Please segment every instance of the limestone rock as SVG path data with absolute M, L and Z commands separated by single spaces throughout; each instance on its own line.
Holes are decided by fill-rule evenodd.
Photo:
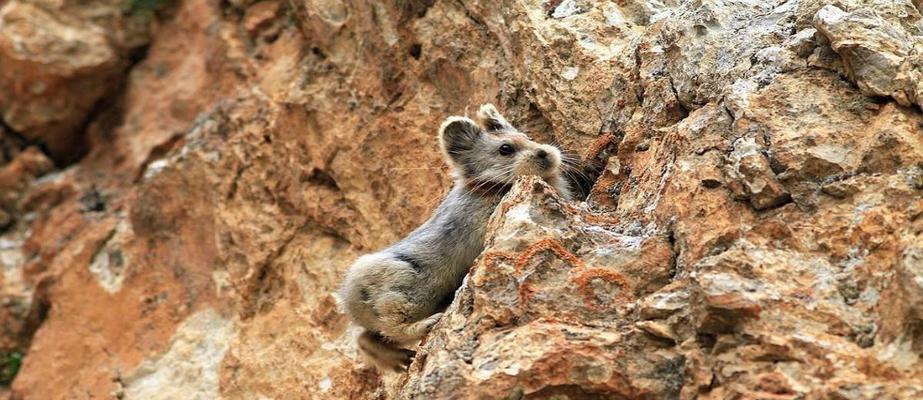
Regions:
M 98 102 L 120 84 L 120 76 L 127 63 L 129 49 L 119 45 L 134 47 L 144 44 L 145 39 L 126 38 L 125 34 L 140 35 L 131 31 L 140 29 L 114 25 L 106 29 L 98 23 L 121 18 L 122 11 L 118 2 L 88 4 L 81 6 L 29 0 L 10 0 L 0 7 L 0 73 L 0 116 L 5 124 L 28 139 L 42 142 L 57 161 L 66 163 L 78 158 L 85 152 L 81 130 Z
M 40 151 L 34 147 L 29 147 L 20 153 L 8 164 L 0 167 L 0 208 L 10 212 L 16 211 L 26 206 L 25 204 L 20 205 L 22 196 L 35 179 L 53 170 L 54 164 Z
M 900 19 L 908 22 L 909 33 L 896 18 L 886 19 L 879 15 L 874 8 L 859 8 L 852 12 L 847 12 L 833 5 L 828 5 L 818 11 L 814 18 L 814 25 L 830 42 L 832 47 L 843 59 L 846 72 L 866 95 L 892 96 L 899 104 L 907 106 L 913 104 L 923 107 L 923 86 L 919 85 L 923 77 L 923 59 L 920 54 L 923 49 L 923 19 L 919 11 L 907 5 Z
M 0 351 L 25 353 L 22 369 L 0 398 L 274 398 L 365 399 L 415 398 L 757 398 L 914 399 L 923 397 L 923 151 L 920 61 L 920 1 L 901 0 L 647 1 L 454 1 L 264 0 L 148 2 L 0 0 L 0 207 L 9 219 L 0 231 Z M 339 309 L 334 293 L 347 266 L 359 255 L 387 246 L 423 222 L 451 184 L 434 135 L 446 115 L 471 113 L 483 102 L 492 102 L 536 140 L 557 143 L 567 153 L 567 175 L 587 198 L 565 203 L 534 178 L 521 180 L 491 218 L 485 249 L 444 317 L 417 349 L 419 354 L 406 374 L 380 374 L 359 361 L 353 341 L 359 332 Z
M 634 303 L 669 283 L 673 253 L 665 237 L 642 232 L 632 233 L 613 225 L 599 224 L 598 216 L 565 203 L 552 195 L 553 189 L 530 178 L 518 184 L 499 207 L 490 224 L 488 244 L 447 313 L 423 345 L 398 398 L 489 398 L 570 396 L 603 398 L 676 397 L 682 385 L 683 356 L 646 334 L 655 327 L 637 329 Z
M 732 151 L 726 166 L 726 173 L 732 182 L 730 186 L 736 197 L 749 200 L 754 209 L 761 210 L 778 206 L 789 200 L 790 196 L 776 179 L 771 169 L 768 161 L 762 153 L 762 149 L 758 146 L 753 138 L 742 138 L 734 142 Z

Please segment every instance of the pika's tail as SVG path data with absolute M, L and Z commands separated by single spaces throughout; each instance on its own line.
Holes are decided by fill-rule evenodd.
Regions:
M 381 371 L 389 371 L 402 372 L 406 370 L 415 355 L 414 351 L 403 349 L 377 332 L 365 330 L 359 337 L 357 342 L 360 352 L 367 361 Z

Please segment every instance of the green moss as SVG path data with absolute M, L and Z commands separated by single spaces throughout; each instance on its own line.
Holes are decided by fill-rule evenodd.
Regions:
M 20 369 L 22 362 L 22 353 L 15 351 L 10 352 L 0 352 L 0 386 L 9 386 Z

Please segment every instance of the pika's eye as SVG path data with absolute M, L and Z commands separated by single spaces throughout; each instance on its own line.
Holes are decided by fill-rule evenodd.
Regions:
M 499 154 L 504 156 L 508 156 L 514 154 L 515 150 L 512 145 L 506 144 L 504 144 L 499 147 Z

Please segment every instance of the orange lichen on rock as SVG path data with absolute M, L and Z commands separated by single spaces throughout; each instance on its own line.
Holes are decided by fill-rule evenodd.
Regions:
M 631 292 L 631 285 L 627 278 L 615 271 L 607 269 L 597 268 L 589 268 L 575 272 L 571 279 L 576 283 L 587 307 L 592 309 L 599 310 L 614 306 L 613 303 L 624 303 L 632 299 Z M 602 282 L 608 285 L 613 285 L 619 289 L 616 290 L 608 290 L 598 295 L 592 285 L 598 282 Z M 608 297 L 614 294 L 614 298 Z M 606 299 L 604 302 L 601 297 Z
M 528 264 L 535 258 L 537 254 L 548 251 L 554 254 L 571 265 L 576 268 L 580 268 L 584 267 L 584 262 L 563 247 L 559 242 L 552 238 L 544 238 L 530 245 L 515 257 L 515 269 L 517 273 L 522 273 Z

